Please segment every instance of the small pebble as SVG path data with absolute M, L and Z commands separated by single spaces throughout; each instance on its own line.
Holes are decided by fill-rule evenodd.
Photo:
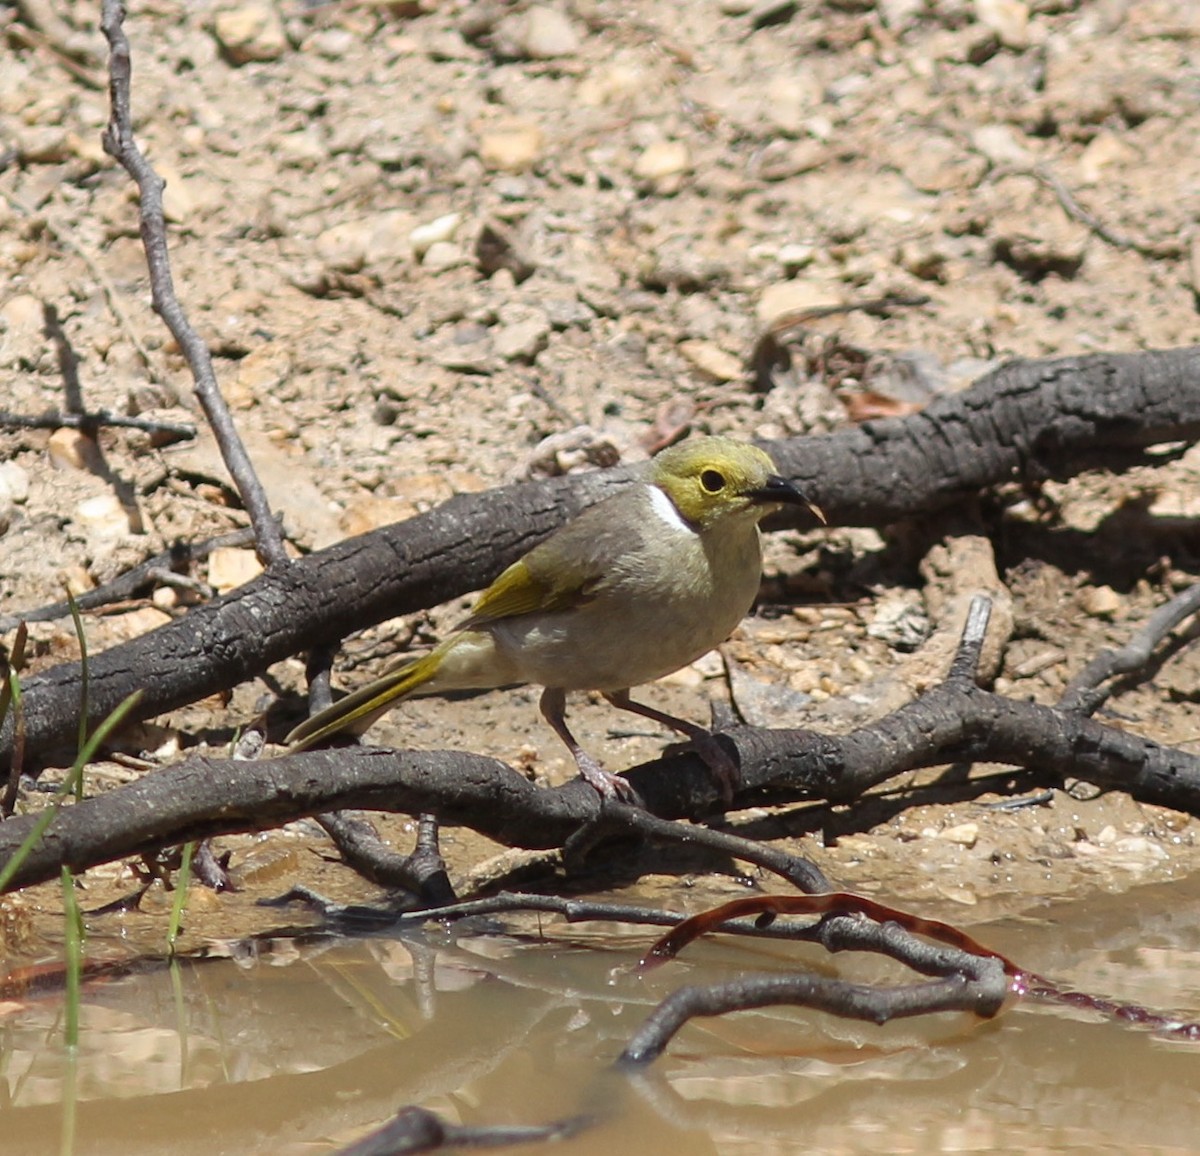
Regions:
M 679 350 L 688 361 L 704 375 L 718 382 L 727 382 L 739 380 L 743 377 L 745 370 L 740 360 L 711 342 L 700 340 L 687 340 L 680 343 Z
M 973 848 L 978 840 L 979 828 L 978 823 L 968 822 L 946 828 L 939 832 L 938 837 L 943 840 L 957 844 L 967 848 Z
M 1122 601 L 1119 595 L 1109 586 L 1099 586 L 1086 589 L 1081 598 L 1081 605 L 1085 612 L 1092 617 L 1105 618 L 1113 618 L 1122 607 Z
M 267 3 L 251 3 L 217 13 L 214 22 L 214 35 L 223 52 L 235 65 L 254 61 L 267 61 L 277 59 L 287 50 L 288 44 L 282 21 L 274 6 Z
M 656 185 L 687 172 L 691 167 L 691 156 L 687 145 L 679 141 L 659 141 L 651 144 L 641 153 L 635 162 L 633 172 L 639 179 Z
M 413 252 L 418 259 L 422 258 L 435 243 L 452 241 L 463 219 L 461 213 L 449 213 L 438 217 L 427 223 L 418 225 L 409 232 L 408 238 Z
M 28 500 L 29 492 L 29 476 L 26 470 L 15 462 L 11 461 L 0 462 L 0 502 L 16 504 L 23 504 Z
M 531 168 L 541 157 L 544 140 L 542 132 L 538 126 L 530 123 L 514 123 L 508 126 L 490 131 L 481 136 L 479 149 L 480 157 L 488 169 L 512 172 L 519 172 Z
M 30 294 L 16 294 L 0 307 L 0 365 L 7 367 L 28 367 L 37 363 L 43 355 L 49 352 L 49 344 L 44 334 L 45 313 L 42 301 L 37 297 Z
M 468 255 L 459 245 L 446 241 L 439 241 L 431 245 L 424 255 L 421 262 L 423 268 L 437 271 L 452 268 L 467 263 Z
M 101 540 L 113 540 L 123 538 L 131 532 L 131 524 L 129 514 L 115 493 L 103 493 L 82 501 L 76 506 L 75 519 L 85 530 L 91 538 Z
M 230 547 L 218 547 L 210 553 L 208 560 L 208 583 L 219 592 L 223 593 L 245 584 L 262 573 L 262 565 L 253 549 Z
M 525 57 L 536 60 L 547 60 L 577 54 L 581 45 L 581 36 L 574 23 L 561 10 L 545 6 L 533 6 L 526 12 L 516 36 L 517 45 Z
M 54 468 L 85 470 L 97 473 L 102 465 L 98 447 L 92 439 L 80 430 L 68 427 L 61 427 L 53 432 L 47 442 L 47 453 Z
M 493 351 L 504 360 L 530 363 L 547 346 L 550 330 L 549 322 L 543 317 L 533 317 L 498 329 L 493 335 Z
M 1004 47 L 1018 51 L 1030 47 L 1029 6 L 1021 0 L 974 0 L 975 15 L 978 21 L 994 33 Z

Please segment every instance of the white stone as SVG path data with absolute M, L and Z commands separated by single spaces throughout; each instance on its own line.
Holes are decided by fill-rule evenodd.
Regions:
M 429 247 L 421 261 L 422 267 L 433 270 L 439 270 L 451 268 L 467 263 L 468 255 L 459 245 L 446 241 L 438 241 Z
M 452 241 L 462 221 L 462 214 L 456 212 L 440 216 L 427 223 L 421 224 L 411 229 L 408 238 L 412 251 L 420 260 L 435 243 Z
M 522 52 L 530 59 L 549 59 L 573 55 L 578 52 L 581 44 L 581 36 L 575 25 L 564 13 L 555 8 L 544 6 L 533 6 L 527 11 L 518 35 L 518 44 Z
M 39 298 L 30 294 L 17 294 L 0 306 L 0 364 L 6 366 L 33 365 L 48 351 L 48 343 L 43 331 L 45 320 L 43 304 Z
M 0 502 L 22 504 L 27 501 L 29 493 L 29 477 L 27 471 L 15 462 L 7 461 L 0 464 Z
M 799 243 L 789 243 L 781 246 L 775 255 L 775 259 L 786 269 L 790 271 L 800 270 L 811 264 L 817 254 L 814 245 Z
M 1018 50 L 1028 47 L 1030 42 L 1028 5 L 1019 0 L 975 0 L 975 14 L 979 22 L 991 30 L 1005 47 Z
M 1087 589 L 1083 594 L 1081 600 L 1082 607 L 1087 614 L 1093 617 L 1108 618 L 1115 616 L 1122 606 L 1122 598 L 1110 587 L 1105 585 Z
M 940 839 L 969 848 L 974 847 L 978 839 L 979 827 L 977 823 L 967 822 L 943 829 L 939 834 Z
M 122 538 L 131 532 L 130 517 L 117 495 L 110 492 L 97 495 L 82 501 L 76 506 L 76 520 L 86 531 L 90 537 L 103 540 L 113 540 Z
M 740 380 L 744 374 L 744 367 L 740 360 L 711 342 L 703 340 L 687 340 L 680 343 L 679 349 L 683 356 L 700 372 L 716 381 L 726 382 Z
M 654 182 L 659 182 L 686 172 L 691 168 L 690 151 L 685 143 L 678 141 L 658 141 L 649 145 L 636 160 L 634 166 L 634 173 L 639 179 Z

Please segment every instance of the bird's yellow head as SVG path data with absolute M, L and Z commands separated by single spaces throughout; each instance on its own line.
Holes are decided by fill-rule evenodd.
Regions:
M 779 475 L 771 458 L 757 447 L 730 438 L 710 436 L 691 439 L 663 450 L 652 460 L 649 480 L 665 492 L 686 522 L 703 531 L 730 519 L 758 520 L 784 504 L 803 504 L 825 521 L 819 510 L 791 483 Z

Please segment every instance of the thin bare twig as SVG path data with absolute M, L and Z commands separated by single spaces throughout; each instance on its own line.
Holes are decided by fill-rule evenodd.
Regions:
M 1149 663 L 1155 651 L 1174 628 L 1200 611 L 1200 582 L 1188 588 L 1154 612 L 1144 626 L 1121 648 L 1101 650 L 1071 681 L 1059 702 L 1059 708 L 1091 715 L 1102 704 L 1111 692 L 1111 688 L 1100 685 L 1116 677 L 1141 670 Z
M 803 891 L 811 893 L 832 890 L 832 884 L 816 865 L 808 860 L 754 840 L 700 826 L 660 818 L 642 809 L 618 803 L 609 803 L 604 807 L 595 823 L 586 825 L 567 842 L 564 853 L 569 859 L 608 834 L 626 835 L 633 830 L 646 837 L 687 845 L 701 846 L 760 867 L 781 877 Z
M 1088 210 L 1081 206 L 1065 183 L 1045 165 L 1036 165 L 1030 171 L 1033 176 L 1053 192 L 1064 212 L 1070 217 L 1116 248 L 1130 250 L 1154 259 L 1175 259 L 1183 253 L 1183 247 L 1179 241 L 1152 242 L 1139 240 L 1113 229 Z
M 333 1156 L 395 1156 L 451 1149 L 457 1151 L 467 1148 L 493 1148 L 562 1140 L 575 1135 L 593 1122 L 586 1116 L 568 1118 L 543 1125 L 464 1126 L 445 1122 L 435 1112 L 416 1106 L 408 1106 L 401 1109 L 393 1119 L 379 1129 L 339 1150 Z
M 102 427 L 127 428 L 150 433 L 165 434 L 182 439 L 195 438 L 196 428 L 193 424 L 122 415 L 105 408 L 79 413 L 47 413 L 40 415 L 25 415 L 0 410 L 0 427 L 11 428 L 44 429 L 71 428 L 91 432 Z
M 175 293 L 169 258 L 162 196 L 165 185 L 138 147 L 132 130 L 130 45 L 123 29 L 125 6 L 118 0 L 103 0 L 101 26 L 111 50 L 109 65 L 111 116 L 102 138 L 105 150 L 124 167 L 139 187 L 139 225 L 149 271 L 153 306 L 174 336 L 187 361 L 194 380 L 195 391 L 256 532 L 256 550 L 265 566 L 283 568 L 289 564 L 281 529 L 219 389 L 208 348 L 189 321 Z
M 255 530 L 242 529 L 196 543 L 177 543 L 167 550 L 155 555 L 107 584 L 78 594 L 75 599 L 79 610 L 90 611 L 133 597 L 151 582 L 162 581 L 161 572 L 202 560 L 218 547 L 247 545 L 255 540 Z M 6 633 L 22 622 L 55 621 L 70 614 L 69 602 L 63 601 L 0 618 L 0 633 Z

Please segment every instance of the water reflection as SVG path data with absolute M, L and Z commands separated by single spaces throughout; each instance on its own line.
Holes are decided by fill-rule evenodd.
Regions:
M 650 937 L 587 933 L 545 919 L 546 940 L 444 933 L 279 948 L 251 963 L 197 962 L 87 987 L 77 1071 L 77 1151 L 82 1154 L 318 1153 L 331 1151 L 411 1102 L 466 1124 L 526 1124 L 589 1112 L 599 1124 L 555 1150 L 576 1153 L 648 1152 L 669 1144 L 691 1152 L 747 1153 L 1115 1148 L 1191 1151 L 1200 1122 L 1199 1053 L 1081 1012 L 1022 1007 L 987 1025 L 957 1015 L 878 1028 L 777 1008 L 689 1025 L 657 1064 L 635 1080 L 612 1074 L 606 1068 L 657 999 L 684 982 L 709 982 L 738 971 L 781 969 L 791 964 L 901 977 L 878 961 L 828 960 L 806 946 L 726 940 L 691 947 L 683 960 L 640 978 L 626 968 Z M 1200 1000 L 1200 879 L 1048 906 L 971 931 L 1037 971 L 1098 993 L 1198 1016 Z M 58 1153 L 65 1077 L 60 1002 L 49 998 L 7 1009 L 0 1046 L 0 1154 Z

